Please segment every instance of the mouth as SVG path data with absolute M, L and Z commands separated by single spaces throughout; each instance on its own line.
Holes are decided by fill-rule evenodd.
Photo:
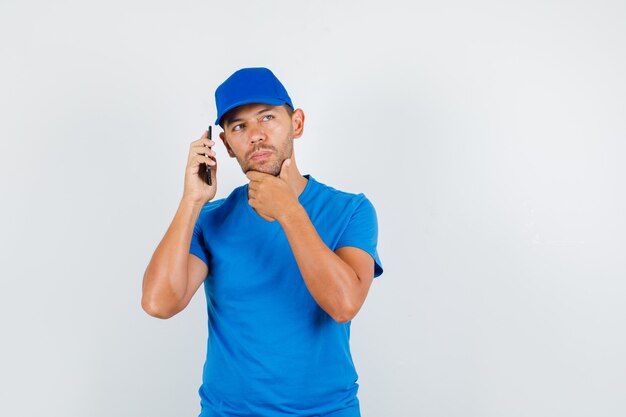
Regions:
M 250 158 L 250 160 L 260 160 L 268 158 L 272 153 L 271 151 L 264 150 L 262 151 L 258 151 L 252 154 L 252 155 Z

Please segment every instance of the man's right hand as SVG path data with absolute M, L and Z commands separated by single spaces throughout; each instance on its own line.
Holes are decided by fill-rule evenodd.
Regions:
M 208 131 L 205 131 L 201 138 L 195 141 L 191 142 L 185 176 L 183 199 L 195 204 L 203 205 L 215 197 L 217 188 L 217 181 L 216 177 L 217 165 L 215 157 L 215 152 L 208 148 L 214 146 L 215 142 L 208 139 Z M 211 168 L 212 184 L 209 186 L 200 176 L 199 172 L 201 163 L 208 164 Z M 202 175 L 206 175 L 203 171 Z

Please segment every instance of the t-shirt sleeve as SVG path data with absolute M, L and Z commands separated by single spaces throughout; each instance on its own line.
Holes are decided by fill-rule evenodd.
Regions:
M 201 217 L 200 215 L 194 226 L 194 230 L 192 236 L 189 253 L 195 255 L 199 258 L 203 260 L 208 267 L 208 259 L 207 252 L 205 247 L 203 235 L 203 231 L 201 225 Z
M 381 275 L 383 271 L 382 265 L 377 251 L 378 229 L 376 212 L 374 207 L 370 201 L 361 193 L 357 206 L 350 219 L 346 228 L 339 238 L 336 248 L 348 246 L 356 247 L 363 250 L 371 255 L 375 263 L 374 277 Z

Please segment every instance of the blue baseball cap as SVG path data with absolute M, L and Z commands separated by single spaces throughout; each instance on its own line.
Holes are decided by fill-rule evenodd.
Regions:
M 294 107 L 288 94 L 285 88 L 275 75 L 268 68 L 258 67 L 253 68 L 244 68 L 235 72 L 218 87 L 215 92 L 215 97 L 217 112 L 217 117 L 214 125 L 220 125 L 223 115 L 230 110 L 236 107 L 247 104 L 256 103 L 262 103 L 276 106 L 287 104 L 294 110 Z

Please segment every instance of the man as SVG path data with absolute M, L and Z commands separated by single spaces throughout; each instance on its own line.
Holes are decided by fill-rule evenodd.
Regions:
M 186 170 L 183 197 L 173 221 L 155 252 L 144 274 L 142 306 L 149 315 L 167 319 L 185 308 L 203 282 L 207 302 L 209 337 L 201 389 L 201 417 L 224 416 L 307 416 L 360 417 L 357 377 L 349 346 L 350 322 L 362 306 L 374 277 L 383 273 L 377 250 L 377 224 L 375 209 L 364 195 L 342 192 L 318 182 L 310 175 L 301 175 L 296 164 L 293 142 L 302 136 L 305 118 L 302 109 L 295 109 L 284 87 L 271 71 L 265 68 L 245 68 L 236 72 L 217 88 L 215 95 L 218 115 L 215 123 L 224 129 L 219 136 L 231 157 L 236 158 L 250 183 L 234 189 L 228 197 L 213 201 L 217 185 L 217 160 L 206 132 L 191 144 Z M 202 163 L 211 166 L 212 186 L 203 180 Z

